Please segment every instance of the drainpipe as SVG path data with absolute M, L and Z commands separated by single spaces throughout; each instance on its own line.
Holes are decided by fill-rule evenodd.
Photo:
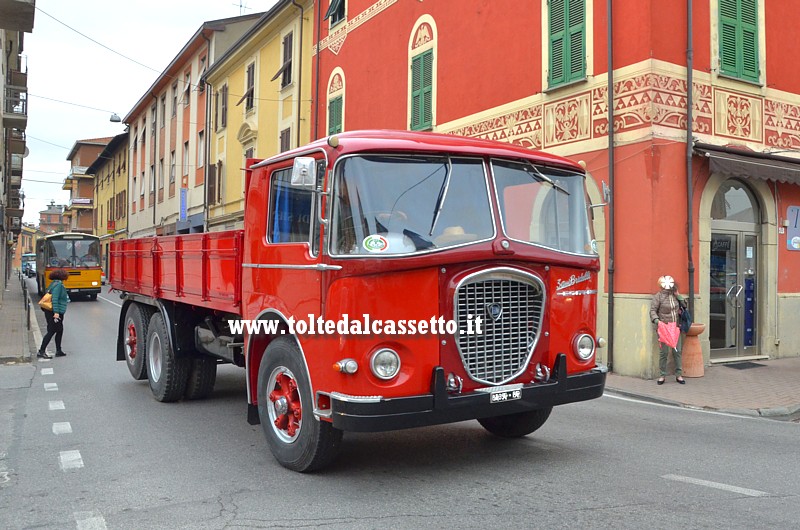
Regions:
M 692 169 L 693 147 L 693 22 L 693 0 L 687 0 L 687 50 L 686 54 L 687 64 L 687 110 L 686 165 L 687 191 L 687 240 L 689 284 L 688 293 L 689 299 L 688 303 L 690 312 L 694 313 L 694 303 L 695 281 L 694 277 L 695 269 L 693 261 L 693 173 Z
M 615 162 L 614 153 L 614 85 L 613 62 L 613 37 L 612 0 L 607 0 L 607 33 L 608 93 L 608 160 L 610 193 L 608 203 L 609 203 L 608 272 L 608 353 L 607 362 L 609 371 L 613 371 L 614 335 L 614 295 L 615 249 L 614 245 L 615 239 L 615 212 L 614 205 L 615 185 L 614 166 Z
M 292 0 L 292 4 L 300 10 L 301 17 L 300 18 L 299 43 L 299 52 L 297 83 L 298 81 L 297 100 L 297 112 L 296 143 L 295 147 L 301 147 L 301 142 L 300 126 L 301 118 L 301 109 L 302 101 L 301 97 L 302 93 L 302 79 L 303 39 L 304 11 L 303 7 L 294 0 Z
M 316 76 L 314 103 L 314 131 L 312 137 L 315 140 L 319 138 L 318 126 L 319 116 L 319 103 L 320 81 L 319 74 L 320 76 L 320 53 L 319 46 L 321 31 L 321 9 L 317 9 L 316 34 L 316 45 L 317 49 L 315 66 Z
M 154 168 L 158 167 L 155 163 L 158 158 L 158 129 L 157 131 L 158 123 L 158 109 L 156 114 L 156 122 L 151 124 L 152 131 L 151 135 L 154 139 L 152 143 L 153 155 L 152 153 L 153 164 Z M 154 192 L 153 213 L 153 226 L 156 230 L 156 208 L 158 200 L 158 191 L 156 170 L 154 169 L 154 173 L 153 176 L 156 182 L 154 182 Z M 151 92 L 153 98 L 157 109 L 158 108 L 158 99 L 157 95 Z
M 203 232 L 208 232 L 209 200 L 208 194 L 209 164 L 211 159 L 210 155 L 212 127 L 212 108 L 211 85 L 206 83 L 204 79 L 199 79 L 198 84 L 203 82 L 206 86 L 205 92 L 206 96 L 206 110 L 204 128 L 205 132 L 204 141 L 206 144 L 204 151 L 206 160 L 204 160 L 203 211 Z M 209 67 L 211 66 L 211 46 L 210 39 L 203 33 L 200 34 L 206 42 L 206 61 Z

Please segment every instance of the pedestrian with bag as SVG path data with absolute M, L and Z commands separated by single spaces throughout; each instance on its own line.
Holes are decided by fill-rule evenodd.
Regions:
M 678 346 L 680 335 L 679 320 L 682 298 L 678 293 L 676 284 L 672 276 L 666 275 L 658 278 L 659 291 L 652 296 L 650 308 L 650 318 L 655 326 L 659 342 L 659 362 L 660 376 L 657 380 L 657 384 L 661 386 L 665 382 L 668 356 L 671 351 L 675 364 L 676 381 L 680 384 L 685 384 L 685 380 L 682 375 L 682 355 Z
M 63 269 L 56 269 L 50 273 L 49 277 L 51 281 L 46 293 L 39 302 L 39 304 L 43 311 L 47 322 L 47 332 L 37 353 L 37 357 L 48 359 L 52 358 L 47 353 L 46 348 L 53 337 L 55 337 L 56 351 L 55 357 L 61 357 L 66 355 L 62 348 L 63 323 L 67 305 L 70 301 L 69 297 L 63 283 L 68 277 L 68 273 Z

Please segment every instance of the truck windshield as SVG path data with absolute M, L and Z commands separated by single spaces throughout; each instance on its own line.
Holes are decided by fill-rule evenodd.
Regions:
M 584 188 L 584 175 L 524 162 L 493 160 L 492 167 L 505 234 L 511 239 L 543 246 L 564 252 L 587 255 L 595 255 L 596 251 L 587 214 L 587 203 Z
M 355 156 L 344 159 L 337 165 L 332 226 L 331 253 L 335 255 L 369 254 L 374 255 L 409 254 L 456 246 L 489 239 L 495 236 L 484 164 L 480 159 L 447 157 L 387 155 L 383 156 Z

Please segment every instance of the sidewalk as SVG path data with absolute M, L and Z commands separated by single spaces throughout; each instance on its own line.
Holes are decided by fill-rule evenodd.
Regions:
M 800 418 L 800 357 L 782 359 L 753 361 L 743 366 L 753 366 L 746 369 L 735 369 L 732 364 L 705 366 L 703 377 L 695 378 L 685 377 L 686 385 L 677 384 L 674 376 L 667 376 L 665 385 L 657 385 L 655 379 L 651 380 L 609 374 L 606 383 L 606 390 L 610 392 L 678 406 L 705 409 L 744 415 L 768 417 L 777 419 L 794 420 Z
M 27 362 L 31 360 L 30 334 L 27 325 L 23 293 L 20 278 L 13 272 L 0 305 L 0 364 Z M 31 307 L 31 319 L 35 317 Z M 32 326 L 37 325 L 33 321 Z

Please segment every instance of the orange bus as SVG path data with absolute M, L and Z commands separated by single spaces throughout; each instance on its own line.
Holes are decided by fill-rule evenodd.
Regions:
M 56 269 L 65 269 L 69 275 L 64 284 L 69 295 L 74 299 L 76 295 L 83 295 L 95 300 L 101 289 L 101 274 L 99 237 L 90 234 L 70 233 L 57 233 L 38 239 L 36 247 L 36 263 L 37 289 L 39 294 L 43 295 L 50 285 L 49 273 Z

